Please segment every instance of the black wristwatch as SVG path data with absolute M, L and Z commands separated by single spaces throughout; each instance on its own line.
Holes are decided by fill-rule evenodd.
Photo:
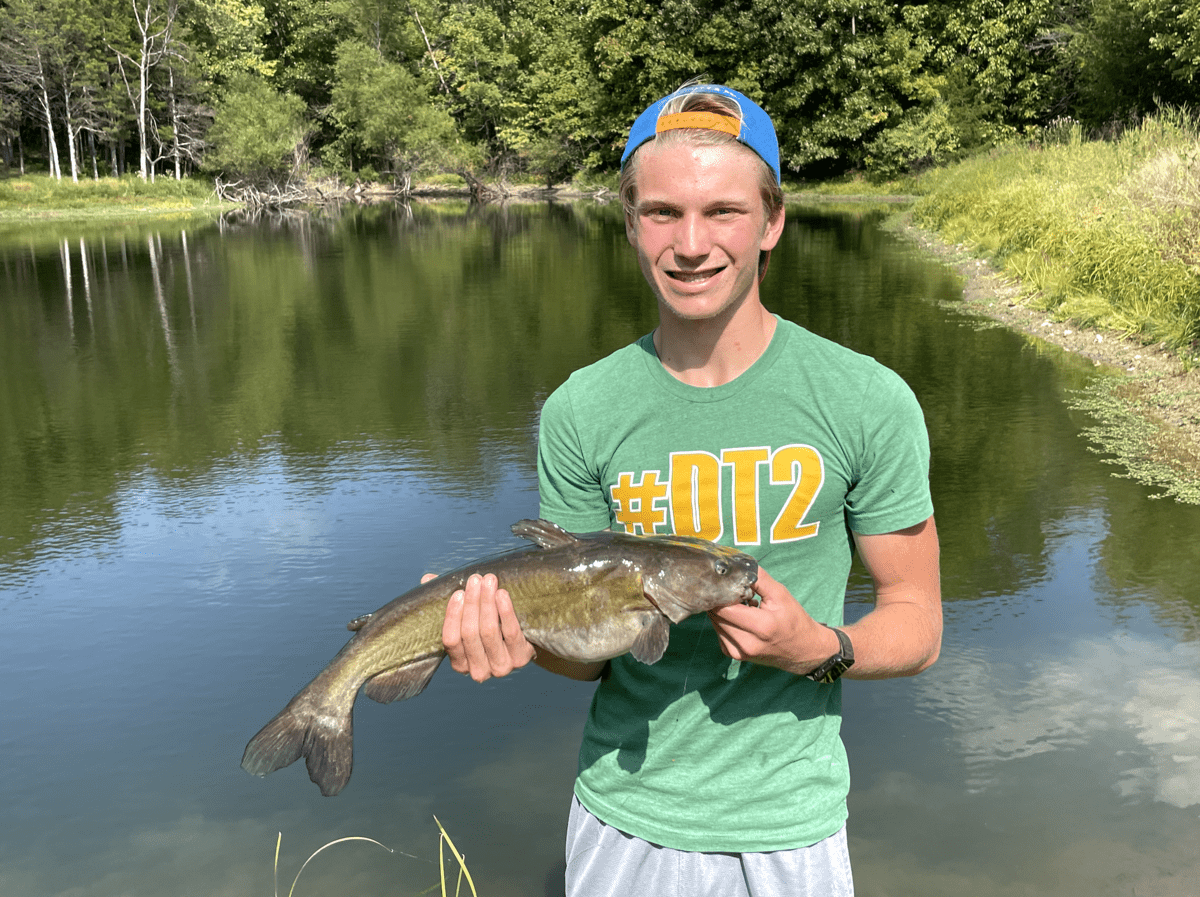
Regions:
M 840 629 L 821 624 L 832 630 L 837 635 L 839 642 L 839 651 L 811 672 L 804 675 L 811 680 L 826 684 L 832 683 L 854 664 L 853 646 L 847 634 Z

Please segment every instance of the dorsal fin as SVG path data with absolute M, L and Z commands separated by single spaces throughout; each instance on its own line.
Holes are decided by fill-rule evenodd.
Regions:
M 358 631 L 369 622 L 374 615 L 374 612 L 365 614 L 358 616 L 347 624 L 347 629 L 353 632 L 357 632 Z
M 525 519 L 513 524 L 511 530 L 517 536 L 530 540 L 542 548 L 546 549 L 574 544 L 579 541 L 578 537 L 570 533 L 553 523 L 540 519 Z

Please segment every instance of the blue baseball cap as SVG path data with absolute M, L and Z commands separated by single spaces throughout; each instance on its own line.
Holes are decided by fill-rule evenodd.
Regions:
M 694 128 L 722 131 L 729 134 L 756 152 L 773 170 L 777 182 L 781 182 L 780 158 L 777 137 L 771 118 L 760 106 L 739 92 L 721 85 L 701 84 L 682 87 L 651 105 L 636 119 L 631 129 L 621 161 L 622 167 L 635 150 L 661 132 L 675 129 Z M 731 116 L 705 112 L 687 112 L 664 116 L 661 111 L 674 98 L 693 93 L 704 93 L 722 96 L 733 100 L 741 111 L 741 122 Z

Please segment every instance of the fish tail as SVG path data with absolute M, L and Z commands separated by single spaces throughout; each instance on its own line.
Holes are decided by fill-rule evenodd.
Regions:
M 254 736 L 247 745 L 241 765 L 249 773 L 262 776 L 289 765 L 303 756 L 311 779 L 325 796 L 337 795 L 350 779 L 353 763 L 352 717 L 350 712 L 338 713 L 306 703 L 293 701 Z

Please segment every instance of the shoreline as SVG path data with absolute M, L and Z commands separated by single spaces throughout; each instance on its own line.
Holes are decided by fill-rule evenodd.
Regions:
M 947 244 L 937 234 L 914 225 L 908 212 L 895 215 L 887 228 L 953 270 L 963 281 L 963 301 L 952 306 L 963 313 L 985 319 L 1091 361 L 1104 374 L 1070 404 L 1096 418 L 1096 424 L 1084 431 L 1097 450 L 1122 469 L 1113 475 L 1128 477 L 1160 490 L 1156 498 L 1169 497 L 1187 504 L 1200 504 L 1200 367 L 1188 370 L 1177 355 L 1161 344 L 1149 345 L 1123 333 L 1082 326 L 1068 319 L 1062 320 L 1026 301 L 1032 297 L 1017 278 L 1006 274 L 986 260 L 972 255 L 968 246 Z
M 1148 345 L 1126 334 L 1084 327 L 1029 304 L 1032 294 L 1014 277 L 1005 274 L 988 261 L 971 254 L 970 246 L 946 244 L 937 234 L 913 224 L 909 210 L 890 215 L 885 228 L 954 271 L 963 280 L 963 298 L 953 309 L 990 321 L 1089 360 L 1105 374 L 1071 404 L 1097 419 L 1084 435 L 1121 470 L 1113 475 L 1127 476 L 1160 490 L 1159 496 L 1200 505 L 1200 367 L 1187 370 L 1178 356 L 1161 345 Z M 158 203 L 144 196 L 103 208 L 0 208 L 0 228 L 24 222 L 107 221 L 218 214 L 245 207 L 210 196 L 193 204 L 174 198 Z M 594 201 L 602 204 L 618 201 L 616 194 L 602 185 L 588 190 L 567 184 L 549 187 L 503 185 L 489 200 L 495 203 Z M 787 201 L 814 204 L 868 202 L 886 204 L 910 203 L 914 197 L 822 194 L 803 191 L 787 193 Z M 381 185 L 354 185 L 339 201 L 365 205 L 401 201 L 394 190 Z M 435 185 L 417 185 L 408 200 L 423 202 L 470 198 L 468 189 Z

